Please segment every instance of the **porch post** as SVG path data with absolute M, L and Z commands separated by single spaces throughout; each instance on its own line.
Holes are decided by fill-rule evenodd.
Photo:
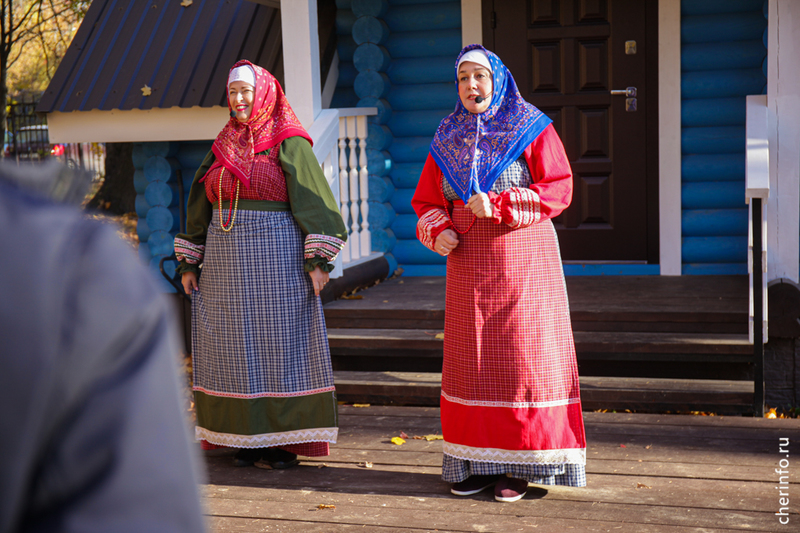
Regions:
M 768 280 L 789 279 L 796 283 L 799 281 L 800 239 L 800 159 L 797 154 L 800 147 L 800 71 L 797 67 L 797 59 L 800 54 L 800 4 L 795 0 L 769 0 L 768 35 L 768 89 L 770 184 L 770 207 L 768 211 Z
M 680 0 L 659 0 L 658 5 L 659 26 L 658 31 L 658 53 L 659 85 L 658 89 L 659 109 L 659 236 L 660 249 L 659 258 L 661 275 L 682 275 L 681 220 L 681 105 L 680 26 Z
M 318 26 L 316 0 L 281 0 L 281 21 L 284 69 L 284 88 L 291 105 L 302 124 L 307 130 L 321 110 L 321 89 Z

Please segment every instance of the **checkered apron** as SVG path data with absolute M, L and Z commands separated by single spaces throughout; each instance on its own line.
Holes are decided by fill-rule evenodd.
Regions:
M 208 233 L 199 291 L 194 293 L 192 304 L 192 325 L 194 388 L 210 395 L 238 398 L 293 397 L 333 390 L 333 379 L 325 324 L 320 301 L 314 294 L 310 278 L 304 270 L 303 248 L 304 236 L 290 212 L 238 211 L 232 231 L 225 233 L 220 228 L 218 211 L 214 210 Z M 300 437 L 287 444 L 324 441 L 335 442 L 335 433 L 332 438 Z M 198 435 L 213 443 L 215 427 L 198 428 Z M 295 429 L 292 418 L 283 416 L 286 425 L 280 430 L 290 432 Z M 242 447 L 259 447 L 264 441 L 249 444 L 244 434 Z
M 458 482 L 472 474 L 506 473 L 532 482 L 585 485 L 585 439 L 581 409 L 577 368 L 566 290 L 556 232 L 550 220 L 515 230 L 487 219 L 478 219 L 466 234 L 459 234 L 459 244 L 448 256 L 447 269 L 446 310 L 441 408 L 444 443 L 443 478 L 450 482 Z M 466 229 L 473 220 L 471 210 L 457 201 L 451 218 L 458 229 Z

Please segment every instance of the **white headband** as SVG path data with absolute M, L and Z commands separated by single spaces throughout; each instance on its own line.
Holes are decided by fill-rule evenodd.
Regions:
M 233 82 L 237 81 L 241 81 L 247 83 L 255 88 L 255 75 L 254 71 L 252 67 L 248 65 L 243 65 L 232 70 L 229 75 L 228 82 L 228 87 Z
M 476 63 L 486 68 L 491 72 L 493 72 L 489 59 L 487 55 L 484 51 L 478 49 L 474 49 L 467 52 L 460 58 L 457 66 L 457 70 L 459 69 L 461 64 L 467 61 Z

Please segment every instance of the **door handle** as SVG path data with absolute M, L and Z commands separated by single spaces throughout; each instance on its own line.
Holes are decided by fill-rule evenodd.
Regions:
M 624 96 L 628 98 L 635 98 L 637 95 L 637 87 L 628 87 L 623 90 L 611 90 L 609 94 L 614 95 Z

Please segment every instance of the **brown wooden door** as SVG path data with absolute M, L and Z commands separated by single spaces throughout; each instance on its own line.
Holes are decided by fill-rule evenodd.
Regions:
M 523 97 L 547 113 L 563 141 L 574 172 L 573 204 L 555 220 L 564 260 L 614 262 L 658 262 L 657 201 L 657 34 L 657 2 L 647 0 L 483 0 L 484 44 L 500 57 L 513 74 Z M 610 90 L 621 90 L 636 87 L 636 111 L 631 110 L 626 96 L 611 95 Z

